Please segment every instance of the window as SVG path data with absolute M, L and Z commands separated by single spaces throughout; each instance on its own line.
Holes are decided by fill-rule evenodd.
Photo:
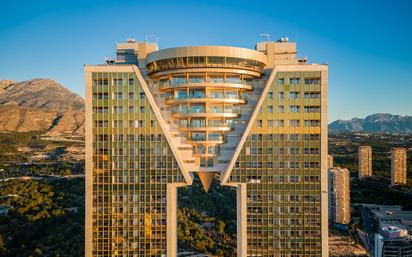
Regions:
M 319 148 L 304 148 L 304 153 L 307 154 L 318 154 L 320 153 Z
M 262 140 L 262 134 L 252 134 L 252 140 L 256 140 L 254 141 L 258 140 Z
M 284 99 L 284 92 L 279 92 L 278 95 L 279 100 L 280 99 Z
M 117 86 L 121 86 L 122 84 L 122 78 L 116 78 L 114 79 L 113 80 L 113 85 Z
M 304 106 L 304 112 L 309 113 L 316 113 L 321 111 L 320 106 Z
M 278 106 L 278 113 L 284 113 L 285 111 L 285 110 L 284 106 Z
M 293 147 L 289 149 L 289 154 L 299 154 L 299 148 Z
M 298 92 L 290 92 L 289 97 L 291 99 L 299 99 L 300 95 L 300 93 Z
M 94 99 L 102 100 L 103 99 L 108 99 L 108 93 L 95 93 L 94 95 Z
M 290 134 L 289 136 L 289 140 L 296 141 L 294 140 L 299 140 L 299 134 Z
M 290 84 L 293 85 L 300 84 L 300 78 L 290 78 Z
M 260 148 L 252 147 L 251 150 L 251 154 L 256 154 L 254 155 L 258 154 L 262 154 L 262 148 Z
M 106 121 L 95 121 L 95 127 L 106 128 L 108 127 L 108 121 L 104 120 Z
M 94 107 L 93 110 L 95 113 L 108 113 L 108 107 Z
M 299 127 L 300 125 L 300 120 L 292 119 L 294 120 L 291 120 L 289 121 L 290 127 Z
M 151 126 L 152 128 L 156 128 L 157 126 L 157 121 L 153 120 L 151 120 Z
M 268 113 L 273 113 L 273 106 L 269 106 L 267 107 Z
M 293 113 L 298 113 L 300 110 L 300 106 L 290 106 L 290 112 Z
M 122 93 L 123 92 L 115 92 L 114 95 L 114 99 L 117 100 L 121 100 L 123 98 Z
M 290 168 L 299 168 L 299 162 L 295 161 L 291 161 L 290 164 Z
M 144 113 L 145 111 L 145 107 L 144 106 L 140 106 L 140 113 Z
M 262 120 L 257 120 L 256 123 L 257 128 L 258 127 L 262 127 Z
M 279 85 L 284 85 L 284 83 L 285 79 L 283 78 L 279 78 L 278 83 L 279 81 Z
M 274 120 L 273 125 L 275 127 L 284 127 L 284 120 Z
M 137 128 L 138 126 L 138 125 L 137 121 L 133 120 L 129 120 L 129 128 Z
M 306 84 L 304 85 L 309 85 L 313 84 L 318 85 L 320 84 L 320 78 L 305 78 L 304 83 Z
M 116 113 L 122 113 L 123 111 L 123 107 L 121 106 L 114 106 L 113 108 L 113 112 Z
M 129 85 L 133 85 L 134 83 L 134 79 L 133 78 L 129 78 L 128 83 Z
M 123 120 L 114 120 L 113 127 L 118 128 L 123 128 Z
M 320 120 L 305 120 L 304 122 L 304 126 L 307 127 L 319 127 L 320 125 Z
M 304 94 L 304 98 L 313 99 L 320 98 L 320 92 L 305 92 Z
M 273 120 L 268 120 L 268 127 L 273 127 Z
M 268 92 L 268 97 L 269 99 L 273 99 L 273 92 Z
M 304 136 L 304 140 L 309 141 L 320 140 L 320 134 L 305 134 Z
M 143 92 L 140 93 L 140 98 L 141 100 L 145 99 L 145 93 Z
M 134 92 L 129 92 L 129 98 L 130 100 L 134 100 Z
M 134 113 L 135 109 L 134 106 L 129 106 L 129 113 Z

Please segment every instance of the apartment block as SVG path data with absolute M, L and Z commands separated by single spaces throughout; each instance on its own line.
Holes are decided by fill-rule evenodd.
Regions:
M 363 178 L 372 176 L 372 150 L 371 146 L 359 146 L 358 153 L 358 178 L 361 179 Z
M 391 152 L 391 184 L 394 185 L 399 185 L 406 184 L 407 182 L 407 150 L 406 148 L 402 148 L 396 147 L 398 148 L 393 148 Z
M 340 224 L 349 224 L 350 220 L 350 173 L 348 169 L 339 167 L 329 168 L 329 184 L 329 219 L 332 225 L 335 223 Z

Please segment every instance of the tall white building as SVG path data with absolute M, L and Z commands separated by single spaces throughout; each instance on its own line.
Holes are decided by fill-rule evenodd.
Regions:
M 346 224 L 350 223 L 350 189 L 349 170 L 345 168 L 335 167 L 329 169 L 329 219 L 331 223 Z

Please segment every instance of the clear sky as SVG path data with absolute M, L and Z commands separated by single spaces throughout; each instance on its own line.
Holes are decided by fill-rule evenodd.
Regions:
M 308 56 L 311 63 L 329 63 L 329 120 L 363 117 L 369 114 L 381 112 L 412 116 L 412 1 L 383 1 L 379 0 L 339 1 L 289 1 L 285 0 L 247 1 L 135 1 L 46 0 L 36 1 L 0 0 L 0 79 L 11 79 L 19 81 L 38 77 L 55 79 L 73 91 L 84 97 L 83 64 L 101 64 L 106 56 L 114 56 L 115 43 L 124 41 L 128 38 L 144 39 L 146 34 L 155 34 L 160 48 L 189 45 L 230 45 L 253 48 L 261 33 L 269 33 L 274 41 L 283 36 L 298 42 L 299 57 Z

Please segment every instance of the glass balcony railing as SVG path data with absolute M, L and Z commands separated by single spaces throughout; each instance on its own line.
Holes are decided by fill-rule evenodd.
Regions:
M 193 141 L 205 141 L 206 139 L 205 135 L 197 135 L 191 134 L 193 135 L 189 138 Z
M 236 78 L 226 78 L 228 79 L 220 78 L 206 78 L 208 79 L 202 78 L 192 78 L 194 79 L 189 78 L 189 80 L 184 79 L 174 80 L 160 80 L 158 84 L 162 87 L 177 87 L 186 84 L 210 83 L 225 83 L 240 84 L 245 85 L 252 86 L 253 80 L 243 80 Z
M 219 134 L 208 134 L 208 140 L 213 141 L 223 141 L 224 138 L 223 135 Z
M 231 99 L 244 100 L 245 98 L 236 94 L 225 94 L 227 95 L 221 94 L 207 94 L 207 95 L 199 93 L 200 94 L 192 94 L 188 96 L 186 95 L 166 95 L 166 100 L 176 100 L 195 99 L 209 98 L 212 99 Z

